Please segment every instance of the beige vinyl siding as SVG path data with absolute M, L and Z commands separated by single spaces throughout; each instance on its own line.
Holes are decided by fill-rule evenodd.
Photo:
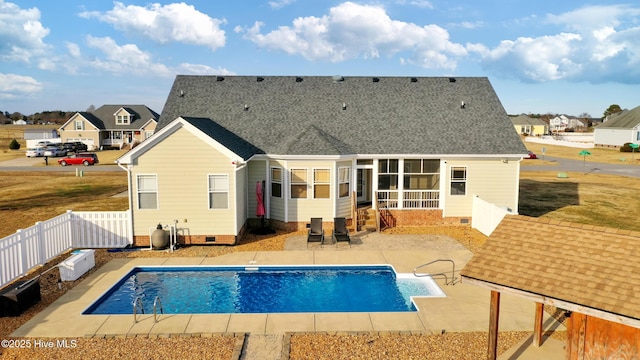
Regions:
M 333 218 L 334 210 L 334 202 L 336 201 L 335 188 L 336 184 L 332 180 L 330 191 L 330 198 L 322 199 L 314 199 L 313 194 L 313 169 L 330 169 L 330 179 L 335 178 L 333 161 L 288 161 L 287 164 L 286 178 L 289 179 L 291 169 L 307 169 L 307 198 L 301 199 L 295 198 L 291 200 L 289 195 L 290 187 L 287 183 L 286 198 L 288 202 L 288 222 L 297 222 L 308 221 L 312 217 L 321 217 L 328 220 Z
M 336 202 L 336 217 L 343 217 L 350 218 L 352 217 L 351 210 L 351 205 L 354 187 L 353 170 L 352 161 L 348 161 L 346 162 L 338 162 L 336 165 L 336 173 L 334 174 L 335 184 L 334 191 Z M 350 172 L 350 188 L 348 197 L 340 198 L 339 195 L 339 191 L 338 172 L 341 167 L 348 167 Z
M 269 203 L 270 211 L 269 218 L 282 221 L 285 221 L 285 200 L 288 195 L 288 192 L 286 180 L 288 177 L 286 172 L 286 168 L 284 167 L 284 163 L 276 161 L 270 161 L 268 171 L 271 171 L 271 167 L 279 167 L 282 171 L 282 197 L 278 198 L 272 197 L 270 194 L 271 190 L 270 189 L 271 184 L 267 182 L 269 197 L 270 205 Z
M 178 226 L 185 234 L 198 235 L 235 235 L 237 215 L 235 183 L 237 185 L 235 166 L 231 164 L 231 160 L 185 129 L 181 128 L 156 145 L 153 149 L 139 156 L 136 160 L 132 169 L 133 193 L 136 193 L 136 174 L 157 174 L 158 184 L 158 210 L 138 210 L 137 200 L 134 196 L 133 208 L 134 214 L 134 234 L 147 234 L 149 228 L 159 223 L 168 224 L 178 219 Z M 229 178 L 229 209 L 221 210 L 208 208 L 208 178 L 209 174 L 227 174 Z
M 505 207 L 517 212 L 517 188 L 519 184 L 519 161 L 511 160 L 505 163 L 500 159 L 493 160 L 448 160 L 442 177 L 447 180 L 444 185 L 444 196 L 445 200 L 444 217 L 463 217 L 472 215 L 473 196 L 477 194 L 481 199 L 501 207 Z M 451 173 L 451 167 L 466 167 L 466 195 L 450 195 Z
M 259 182 L 266 181 L 267 172 L 266 167 L 266 161 L 260 160 L 249 161 L 247 166 L 248 170 L 247 193 L 247 209 L 246 213 L 247 218 L 256 218 L 256 212 L 257 202 L 255 188 L 256 190 L 256 183 Z M 269 184 L 265 182 L 265 190 L 264 188 L 265 198 L 268 196 Z
M 66 126 L 61 127 L 61 142 L 74 141 L 78 141 L 75 139 L 82 139 L 82 141 L 88 144 L 91 143 L 97 147 L 99 144 L 99 133 L 95 126 L 81 116 L 77 116 L 70 120 Z M 83 125 L 83 130 L 75 130 L 76 121 L 82 121 Z

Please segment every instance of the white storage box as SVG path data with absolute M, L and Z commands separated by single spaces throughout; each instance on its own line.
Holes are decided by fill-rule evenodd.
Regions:
M 95 266 L 94 250 L 90 249 L 85 250 L 74 250 L 71 257 L 59 264 L 60 275 L 61 281 L 74 281 L 80 277 L 90 269 Z

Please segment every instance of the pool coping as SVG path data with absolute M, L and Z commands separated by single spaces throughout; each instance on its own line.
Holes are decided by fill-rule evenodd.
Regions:
M 154 322 L 153 314 L 140 315 L 137 322 L 133 322 L 133 315 L 81 315 L 84 310 L 135 266 L 158 265 L 166 266 L 175 265 L 338 265 L 389 264 L 399 273 L 412 272 L 413 268 L 430 260 L 441 256 L 432 250 L 367 250 L 351 252 L 293 251 L 271 251 L 239 252 L 215 257 L 125 258 L 111 260 L 11 334 L 16 337 L 88 337 L 118 335 L 133 336 L 137 335 L 227 333 L 278 334 L 294 332 L 346 333 L 351 332 L 412 333 L 429 333 L 479 331 L 487 331 L 489 315 L 489 290 L 462 283 L 446 286 L 442 280 L 435 280 L 448 297 L 442 298 L 414 298 L 418 312 L 362 313 L 298 313 L 161 315 L 158 322 Z M 500 331 L 533 331 L 535 306 L 533 302 L 507 295 L 501 298 Z M 447 257 L 455 260 L 457 264 L 463 264 L 470 259 L 471 253 L 466 250 L 447 252 Z M 545 314 L 545 327 L 556 328 L 563 326 Z

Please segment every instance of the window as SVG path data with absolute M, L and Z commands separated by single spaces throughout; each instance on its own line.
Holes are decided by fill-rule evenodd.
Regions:
M 439 185 L 440 159 L 406 159 L 404 162 L 404 180 L 403 184 L 405 190 L 435 190 L 439 189 Z
M 291 169 L 291 198 L 307 198 L 307 169 Z
M 122 132 L 120 131 L 116 131 L 112 132 L 112 139 L 115 140 L 121 140 L 122 138 Z
M 326 199 L 330 198 L 330 169 L 313 169 L 313 193 L 315 199 Z
M 466 195 L 466 189 L 467 171 L 466 167 L 451 167 L 451 195 Z
M 282 169 L 280 168 L 271 168 L 271 196 L 274 197 L 281 198 L 282 196 Z
M 116 124 L 121 125 L 126 124 L 124 125 L 129 124 L 129 115 L 117 115 L 116 118 Z
M 209 209 L 228 209 L 228 204 L 229 182 L 228 175 L 224 174 L 219 175 L 209 175 L 208 177 L 209 187 L 208 185 L 209 201 Z
M 350 185 L 350 181 L 351 167 L 340 167 L 338 170 L 338 176 L 339 196 L 340 198 L 349 197 Z
M 84 130 L 84 122 L 81 120 L 77 120 L 79 121 L 75 121 L 75 130 Z
M 378 190 L 398 190 L 398 159 L 383 159 L 378 161 Z
M 157 196 L 158 192 L 157 179 L 157 175 L 137 175 L 138 201 L 138 209 L 158 209 L 158 201 Z

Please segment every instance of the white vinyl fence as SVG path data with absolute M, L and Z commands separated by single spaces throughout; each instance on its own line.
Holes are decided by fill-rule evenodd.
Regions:
M 14 234 L 0 240 L 0 287 L 1 287 L 22 276 L 35 267 L 43 264 L 66 251 L 76 248 L 119 248 L 124 247 L 132 243 L 130 231 L 130 220 L 128 211 L 116 212 L 69 212 L 46 221 L 38 222 L 33 226 L 26 229 L 20 229 Z
M 473 197 L 472 220 L 472 227 L 478 230 L 486 236 L 490 236 L 495 229 L 506 215 L 515 215 L 516 213 L 504 208 L 499 207 L 493 204 L 481 199 L 477 195 Z

